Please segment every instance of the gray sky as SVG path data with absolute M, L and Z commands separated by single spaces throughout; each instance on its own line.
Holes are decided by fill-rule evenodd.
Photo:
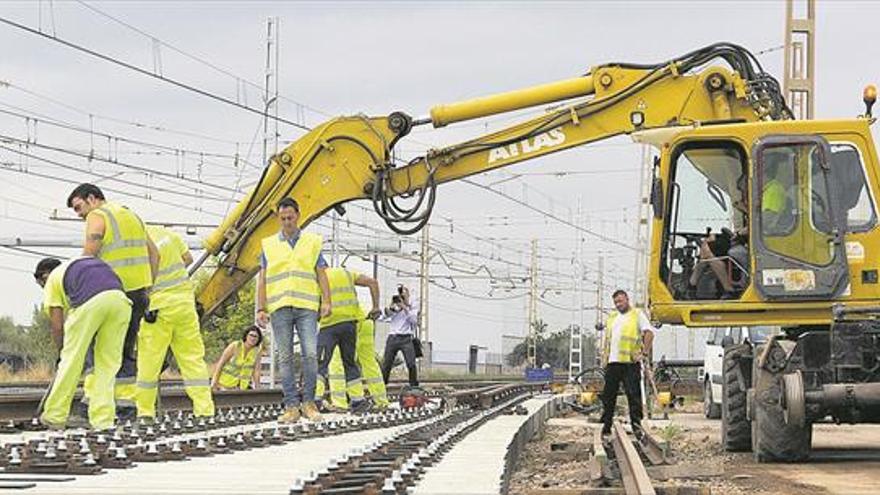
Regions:
M 423 116 L 432 105 L 574 76 L 597 64 L 614 61 L 653 62 L 664 60 L 716 41 L 734 41 L 756 52 L 783 44 L 784 2 L 648 2 L 383 3 L 107 2 L 91 4 L 173 46 L 259 84 L 264 71 L 266 17 L 280 17 L 280 93 L 306 107 L 284 100 L 278 113 L 312 126 L 333 115 L 359 113 L 383 115 L 395 110 Z M 105 133 L 191 151 L 183 154 L 112 141 L 110 154 L 122 162 L 227 187 L 256 180 L 260 160 L 259 117 L 76 52 L 57 43 L 0 24 L 0 79 L 13 85 L 0 90 L 0 110 L 22 113 Z M 520 282 L 508 291 L 462 275 L 485 264 L 495 278 L 527 274 L 529 239 L 540 238 L 542 302 L 538 313 L 556 329 L 580 320 L 571 272 L 577 237 L 575 230 L 473 186 L 457 183 L 441 187 L 431 231 L 438 251 L 431 268 L 438 286 L 432 286 L 430 302 L 431 335 L 437 349 L 460 359 L 471 342 L 501 351 L 501 334 L 521 335 L 525 330 L 527 285 Z M 149 220 L 218 223 L 232 193 L 214 186 L 195 191 L 192 182 L 152 175 L 31 146 L 0 145 L 61 164 L 54 165 L 0 148 L 0 224 L 4 237 L 75 239 L 82 225 L 47 220 L 53 210 L 70 217 L 63 202 L 74 185 L 35 174 L 77 182 L 89 180 L 136 197 L 107 192 Z M 620 139 L 535 160 L 477 178 L 486 185 L 518 173 L 597 170 L 609 173 L 526 177 L 496 187 L 543 210 L 575 222 L 579 197 L 584 211 L 582 225 L 632 244 L 637 202 L 639 147 Z M 873 40 L 880 4 L 869 2 L 819 2 L 817 34 L 817 115 L 821 117 L 846 117 L 861 113 L 861 88 L 876 80 L 880 48 Z M 150 39 L 72 2 L 6 2 L 0 15 L 151 70 L 156 53 Z M 0 312 L 26 323 L 41 294 L 29 275 L 39 256 L 0 250 Z M 107 158 L 108 139 L 86 132 L 66 130 L 8 115 L 0 115 L 0 134 Z M 260 95 L 255 87 L 238 92 L 236 80 L 164 47 L 158 50 L 164 75 L 258 107 Z M 633 253 L 585 236 L 583 261 L 587 269 L 585 304 L 594 305 L 596 254 L 605 253 L 610 285 L 632 285 Z M 434 131 L 421 127 L 397 147 L 409 156 L 515 122 L 508 115 Z M 418 270 L 414 260 L 384 256 L 381 277 L 387 295 L 398 281 L 416 287 L 418 281 L 398 273 Z M 342 243 L 356 248 L 369 239 L 394 239 L 344 222 Z M 385 231 L 384 224 L 363 205 L 349 207 L 349 219 Z M 778 49 L 759 58 L 779 78 L 782 51 Z M 303 132 L 281 125 L 282 140 L 294 140 Z M 370 271 L 369 264 L 352 258 L 346 266 Z M 418 250 L 418 236 L 404 243 L 404 252 Z M 253 165 L 234 165 L 236 150 Z M 125 174 L 101 181 L 86 171 L 102 175 Z M 583 317 L 590 327 L 596 317 L 588 310 Z M 146 185 L 151 186 L 151 200 L 143 199 Z M 225 155 L 200 159 L 198 152 Z M 326 233 L 326 219 L 313 228 Z M 72 251 L 44 249 L 68 256 Z

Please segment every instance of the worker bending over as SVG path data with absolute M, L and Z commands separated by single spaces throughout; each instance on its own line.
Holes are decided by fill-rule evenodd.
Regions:
M 214 415 L 214 405 L 210 389 L 208 369 L 204 359 L 205 351 L 195 304 L 194 288 L 186 268 L 194 261 L 187 246 L 177 233 L 160 226 L 147 226 L 147 233 L 158 249 L 160 257 L 157 276 L 149 294 L 149 309 L 146 313 L 138 336 L 137 363 L 137 415 L 148 423 L 155 418 L 159 378 L 169 346 L 183 378 L 184 389 L 192 402 L 194 415 L 198 417 L 209 417 Z
M 314 401 L 318 367 L 317 356 L 317 327 L 319 317 L 327 317 L 331 311 L 331 299 L 326 272 L 327 263 L 321 254 L 322 240 L 320 235 L 301 231 L 298 226 L 299 206 L 293 198 L 284 198 L 277 205 L 277 215 L 282 228 L 278 234 L 269 236 L 262 240 L 261 270 L 258 279 L 257 293 L 258 303 L 257 321 L 263 327 L 267 326 L 271 314 L 272 329 L 276 350 L 275 358 L 280 371 L 285 412 L 278 418 L 281 423 L 297 422 L 301 414 L 314 421 L 321 418 Z M 294 331 L 298 335 L 301 348 L 303 377 L 302 400 L 298 395 L 293 360 Z
M 263 335 L 259 327 L 254 325 L 245 330 L 240 340 L 230 343 L 224 350 L 213 371 L 212 390 L 231 389 L 239 389 L 244 390 L 249 388 L 258 389 L 260 382 L 260 366 L 259 359 L 262 354 Z
M 126 296 L 120 279 L 105 262 L 93 257 L 83 257 L 65 263 L 53 258 L 45 258 L 38 263 L 34 275 L 37 282 L 44 289 L 43 306 L 49 315 L 51 334 L 60 355 L 55 377 L 48 393 L 40 419 L 43 424 L 54 429 L 65 428 L 72 402 L 83 367 L 86 355 L 93 341 L 94 365 L 92 373 L 88 417 L 94 430 L 105 430 L 113 427 L 115 416 L 114 385 L 122 358 L 123 344 L 129 324 L 131 302 Z
M 408 372 L 409 386 L 418 386 L 418 371 L 416 365 L 415 334 L 418 324 L 418 314 L 410 300 L 408 288 L 401 285 L 398 289 L 398 294 L 393 296 L 391 305 L 387 308 L 385 319 L 391 323 L 385 347 L 382 371 L 384 381 L 387 385 L 397 352 L 402 352 Z
M 347 386 L 343 363 L 338 347 L 334 351 L 329 365 L 328 376 L 330 395 L 330 402 L 333 408 L 342 411 L 348 411 L 348 397 L 355 397 L 358 393 L 363 394 L 364 388 L 369 394 L 373 407 L 383 409 L 389 406 L 386 389 L 381 370 L 379 359 L 376 354 L 374 341 L 375 323 L 373 319 L 367 318 L 357 322 L 356 353 L 356 360 L 361 372 L 361 383 L 357 383 Z M 323 382 L 319 380 L 317 397 L 323 397 Z
M 125 336 L 121 366 L 117 374 L 115 397 L 122 417 L 133 417 L 136 411 L 136 369 L 137 359 L 135 348 L 140 322 L 149 305 L 148 290 L 157 274 L 159 259 L 158 251 L 147 235 L 144 223 L 135 213 L 123 206 L 107 201 L 101 189 L 92 184 L 85 183 L 76 187 L 67 200 L 67 204 L 78 216 L 86 221 L 83 255 L 97 257 L 109 265 L 121 281 L 123 290 L 131 302 L 129 323 Z M 93 395 L 95 385 L 88 376 L 92 361 L 86 357 L 86 378 L 84 382 L 84 394 L 88 399 Z
M 357 334 L 356 330 L 357 322 L 364 319 L 356 291 L 356 286 L 369 287 L 373 306 L 368 317 L 375 318 L 380 314 L 379 303 L 379 287 L 376 279 L 339 267 L 334 267 L 326 270 L 332 300 L 331 313 L 321 319 L 318 340 L 318 374 L 321 384 L 327 383 L 328 368 L 334 351 L 338 348 L 343 363 L 345 384 L 351 398 L 351 412 L 364 412 L 370 408 L 370 403 L 364 400 L 360 369 L 357 364 L 356 353 Z M 346 393 L 345 389 L 339 390 L 331 390 L 331 394 L 344 397 Z
M 641 362 L 651 356 L 653 337 L 653 328 L 643 312 L 630 306 L 628 295 L 624 290 L 616 290 L 612 296 L 616 310 L 608 317 L 605 330 L 602 360 L 605 370 L 605 384 L 602 392 L 603 410 L 602 420 L 603 426 L 602 435 L 610 434 L 620 384 L 623 382 L 632 428 L 637 436 L 641 435 L 641 421 L 643 416 L 641 397 Z

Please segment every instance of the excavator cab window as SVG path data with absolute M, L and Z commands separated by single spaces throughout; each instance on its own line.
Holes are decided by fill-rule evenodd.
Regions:
M 666 226 L 664 259 L 662 263 L 663 279 L 677 300 L 737 299 L 749 282 L 748 215 L 748 193 L 746 169 L 746 152 L 737 143 L 725 141 L 687 143 L 677 148 L 672 155 L 671 191 Z
M 847 210 L 851 209 L 841 189 L 844 182 L 858 182 L 864 176 L 858 172 L 856 181 L 846 178 L 848 167 L 836 167 L 833 158 L 844 159 L 842 155 L 835 158 L 831 146 L 821 136 L 770 136 L 761 139 L 756 145 L 753 153 L 756 165 L 753 195 L 753 213 L 758 222 L 752 227 L 755 233 L 756 285 L 759 292 L 767 299 L 806 299 L 835 297 L 844 290 L 848 281 L 848 270 L 842 237 L 847 230 Z M 858 186 L 849 188 L 856 193 L 854 205 L 858 203 Z

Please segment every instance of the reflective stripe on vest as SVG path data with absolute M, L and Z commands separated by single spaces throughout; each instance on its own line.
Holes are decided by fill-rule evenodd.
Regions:
M 236 353 L 231 360 L 227 362 L 221 370 L 220 379 L 220 384 L 225 387 L 237 387 L 241 389 L 247 389 L 250 383 L 258 354 L 256 346 L 245 354 L 244 351 L 245 345 L 241 342 L 236 342 Z
M 147 232 L 159 251 L 159 269 L 150 293 L 150 308 L 159 309 L 179 300 L 181 294 L 188 296 L 193 295 L 193 287 L 186 268 L 182 261 L 181 253 L 174 243 L 177 234 L 163 227 L 157 226 L 147 226 Z
M 606 326 L 607 335 L 605 340 L 604 353 L 605 362 L 612 362 L 629 363 L 634 362 L 635 356 L 641 348 L 641 340 L 640 330 L 638 324 L 640 314 L 638 308 L 633 308 L 624 315 L 615 311 L 609 316 Z M 613 330 L 616 319 L 621 316 L 626 319 L 621 326 L 619 331 L 621 332 L 618 343 L 618 353 L 615 360 L 610 358 L 613 337 Z
M 353 274 L 344 268 L 334 267 L 326 270 L 331 296 L 331 314 L 321 319 L 320 324 L 321 328 L 325 328 L 340 323 L 348 321 L 357 321 L 363 318 L 363 314 L 360 308 L 355 287 L 355 282 Z
M 300 236 L 292 250 L 287 240 L 280 238 L 278 234 L 267 237 L 262 240 L 263 253 L 266 259 L 266 281 L 267 309 L 270 313 L 287 306 L 313 310 L 317 310 L 320 302 L 320 293 L 315 268 L 322 245 L 322 239 L 319 235 L 303 232 Z
M 142 223 L 136 215 L 124 207 L 109 202 L 93 211 L 105 218 L 105 230 L 100 251 L 97 256 L 110 266 L 120 279 L 125 291 L 131 291 L 151 285 L 152 278 L 147 247 L 147 236 Z

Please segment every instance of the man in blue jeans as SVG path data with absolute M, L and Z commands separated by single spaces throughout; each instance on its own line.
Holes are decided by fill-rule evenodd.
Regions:
M 301 414 L 313 422 L 321 418 L 314 401 L 318 367 L 317 358 L 317 341 L 318 319 L 329 315 L 331 310 L 330 290 L 325 270 L 328 264 L 321 254 L 322 238 L 318 234 L 302 232 L 298 227 L 299 207 L 296 201 L 291 198 L 285 198 L 278 203 L 277 213 L 281 226 L 281 231 L 262 240 L 261 270 L 258 279 L 257 293 L 258 303 L 257 322 L 264 327 L 271 320 L 276 353 L 275 358 L 280 370 L 285 411 L 279 418 L 279 422 L 290 423 L 299 421 Z M 302 401 L 298 393 L 293 363 L 294 330 L 300 339 L 303 374 Z

